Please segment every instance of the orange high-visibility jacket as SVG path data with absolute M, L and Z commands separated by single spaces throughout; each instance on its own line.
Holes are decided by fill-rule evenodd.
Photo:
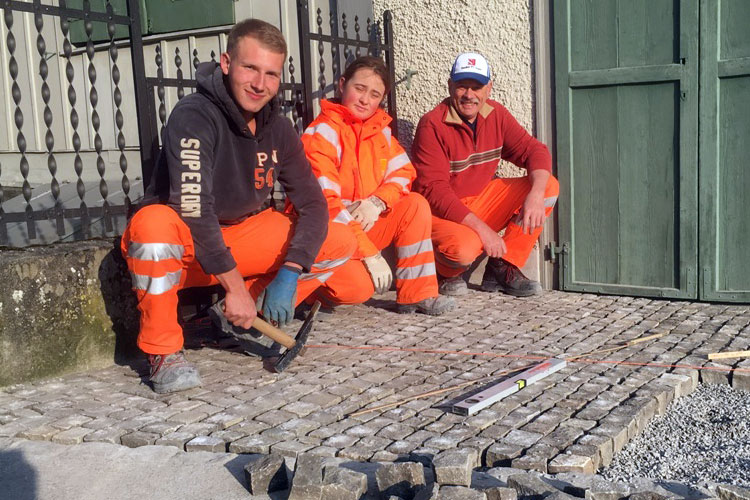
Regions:
M 376 254 L 378 250 L 365 234 L 359 223 L 352 218 L 347 207 L 353 203 L 373 195 L 381 199 L 389 209 L 402 197 L 409 193 L 411 184 L 416 176 L 416 171 L 405 151 L 391 134 L 390 124 L 391 118 L 382 108 L 364 122 L 351 114 L 345 106 L 326 100 L 321 100 L 321 113 L 304 132 L 302 139 L 305 151 L 328 203 L 330 220 L 349 225 L 355 233 L 362 256 L 366 257 Z

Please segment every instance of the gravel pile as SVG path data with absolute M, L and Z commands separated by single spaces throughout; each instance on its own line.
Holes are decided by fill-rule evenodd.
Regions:
M 726 483 L 750 488 L 750 391 L 733 390 L 729 385 L 701 385 L 693 393 L 674 402 L 663 416 L 656 417 L 644 432 L 626 445 L 624 449 L 616 455 L 611 465 L 601 473 L 606 479 L 628 481 L 637 477 L 680 482 L 705 487 L 718 483 Z

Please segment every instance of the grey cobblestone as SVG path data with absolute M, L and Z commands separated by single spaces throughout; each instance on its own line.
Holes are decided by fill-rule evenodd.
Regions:
M 61 432 L 52 436 L 51 440 L 56 443 L 69 445 L 81 443 L 86 435 L 92 432 L 92 430 L 79 427 L 74 427 Z
M 185 450 L 189 452 L 198 451 L 221 452 L 227 451 L 227 445 L 225 441 L 217 437 L 209 436 L 199 436 L 192 439 L 185 444 Z
M 155 444 L 156 440 L 162 437 L 158 434 L 138 431 L 122 435 L 120 439 L 121 444 L 133 448 Z
M 156 440 L 155 444 L 165 446 L 172 446 L 184 450 L 186 443 L 195 437 L 195 435 L 191 433 L 178 431 L 173 433 L 168 434 Z
M 139 382 L 139 376 L 127 365 L 0 389 L 0 437 L 76 442 L 89 441 L 166 444 L 183 448 L 193 438 L 210 437 L 229 444 L 230 452 L 267 453 L 276 448 L 293 457 L 302 453 L 385 461 L 416 457 L 424 460 L 445 450 L 474 448 L 486 465 L 514 464 L 539 470 L 595 469 L 612 461 L 612 455 L 677 398 L 693 391 L 700 379 L 708 383 L 715 374 L 693 369 L 678 369 L 671 373 L 662 367 L 572 362 L 562 371 L 469 417 L 447 414 L 441 397 L 418 399 L 391 409 L 350 417 L 352 412 L 526 364 L 528 360 L 417 352 L 376 351 L 377 346 L 458 351 L 556 355 L 582 353 L 652 333 L 667 332 L 666 337 L 603 355 L 599 359 L 645 362 L 651 361 L 709 366 L 705 354 L 735 346 L 740 350 L 750 345 L 750 313 L 746 306 L 676 303 L 646 299 L 553 292 L 522 301 L 502 296 L 471 291 L 455 312 L 441 318 L 405 317 L 367 306 L 350 307 L 316 330 L 316 343 L 374 347 L 367 352 L 313 347 L 281 376 L 263 372 L 259 362 L 217 349 L 193 349 L 190 354 L 204 377 L 204 387 L 172 395 L 156 395 Z M 749 374 L 715 372 L 736 387 L 750 389 Z M 750 368 L 750 360 L 737 360 L 725 366 Z
M 101 442 L 115 444 L 120 444 L 120 438 L 126 432 L 120 429 L 99 429 L 85 435 L 83 439 L 84 442 Z

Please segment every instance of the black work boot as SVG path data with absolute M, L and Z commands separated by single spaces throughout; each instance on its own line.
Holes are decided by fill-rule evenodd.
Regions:
M 526 278 L 518 268 L 502 259 L 494 258 L 489 258 L 486 266 L 481 285 L 481 290 L 490 292 L 499 291 L 515 296 L 523 297 L 534 295 L 541 292 L 541 288 L 540 283 Z

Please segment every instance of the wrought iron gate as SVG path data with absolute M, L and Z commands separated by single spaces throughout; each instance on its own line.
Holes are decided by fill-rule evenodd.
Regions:
M 127 0 L 127 15 L 117 13 L 111 0 L 77 0 L 75 8 L 67 6 L 73 1 L 59 0 L 59 5 L 45 5 L 40 1 L 0 0 L 4 16 L 0 30 L 6 42 L 0 52 L 0 87 L 5 67 L 11 92 L 6 107 L 0 98 L 0 116 L 8 116 L 5 138 L 0 125 L 0 246 L 15 247 L 119 235 L 151 175 L 159 151 L 161 131 L 175 102 L 195 89 L 196 82 L 192 75 L 200 61 L 218 57 L 219 47 L 206 57 L 195 47 L 195 36 L 211 36 L 222 42 L 231 26 L 146 37 L 142 35 L 138 0 Z M 393 79 L 394 63 L 390 12 L 386 11 L 381 23 L 367 19 L 363 28 L 356 16 L 352 27 L 345 14 L 331 13 L 325 21 L 320 9 L 316 9 L 313 30 L 308 0 L 297 0 L 298 60 L 290 56 L 279 95 L 283 108 L 300 134 L 314 117 L 317 101 L 332 94 L 345 63 L 364 52 L 385 58 Z M 36 34 L 35 52 L 16 40 L 14 32 L 23 30 L 24 16 L 31 16 Z M 396 123 L 395 88 L 387 97 L 388 110 Z M 71 34 L 71 23 L 84 25 L 77 41 Z M 127 39 L 116 38 L 124 26 L 130 31 Z M 29 120 L 45 131 L 29 132 Z M 192 50 L 165 50 L 177 44 Z M 118 166 L 115 179 L 107 163 Z M 95 33 L 104 34 L 103 41 L 93 41 Z M 126 119 L 134 113 L 136 124 Z M 3 181 L 15 175 L 16 182 Z

